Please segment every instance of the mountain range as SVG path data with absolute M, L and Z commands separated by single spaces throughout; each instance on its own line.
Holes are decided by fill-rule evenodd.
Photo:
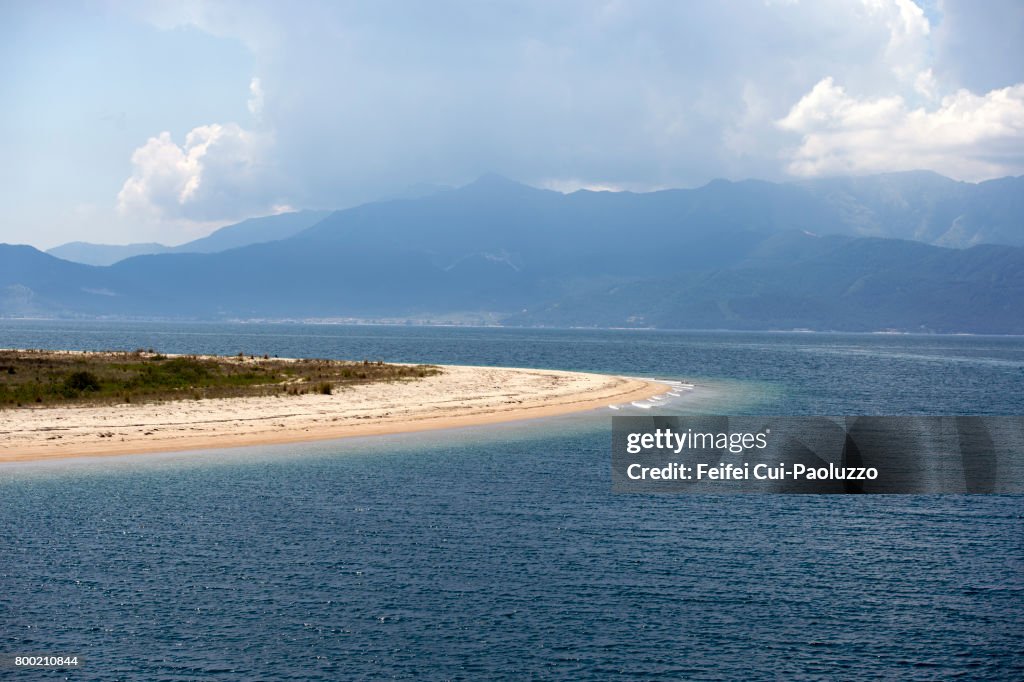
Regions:
M 131 257 L 104 268 L 69 262 L 24 246 L 0 245 L 0 315 L 113 316 L 207 319 L 267 318 L 480 319 L 522 325 L 683 328 L 887 330 L 934 332 L 1024 333 L 1024 178 L 1007 178 L 978 184 L 960 183 L 931 173 L 919 172 L 789 183 L 715 181 L 699 189 L 645 193 L 580 191 L 567 194 L 533 188 L 492 175 L 460 188 L 371 203 L 322 216 L 287 237 L 204 253 L 168 253 Z M 239 245 L 250 230 L 243 222 L 232 229 Z M 283 216 L 260 219 L 265 230 Z

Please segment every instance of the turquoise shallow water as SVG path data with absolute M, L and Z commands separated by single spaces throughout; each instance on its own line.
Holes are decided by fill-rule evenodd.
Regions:
M 0 651 L 75 651 L 85 656 L 88 668 L 69 674 L 72 679 L 352 679 L 407 678 L 692 679 L 696 678 L 1019 679 L 1024 672 L 1024 499 L 1017 496 L 930 497 L 632 496 L 610 494 L 608 414 L 598 412 L 550 420 L 423 434 L 288 446 L 0 467 L 0 508 L 5 540 L 0 549 Z M 772 414 L 1021 414 L 1024 391 L 1024 338 L 634 332 L 259 325 L 96 324 L 25 321 L 0 325 L 0 347 L 155 348 L 167 352 L 257 353 L 551 367 L 694 379 L 699 390 L 672 410 Z

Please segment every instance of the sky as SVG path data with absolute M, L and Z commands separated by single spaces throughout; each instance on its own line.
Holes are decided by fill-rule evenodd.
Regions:
M 715 1 L 593 0 L 290 2 L 252 0 L 211 2 L 0 0 L 0 217 L 0 241 L 47 248 L 69 241 L 182 243 L 244 218 L 303 208 L 341 208 L 395 194 L 417 184 L 460 185 L 491 171 L 531 185 L 568 192 L 581 188 L 642 191 L 702 185 L 716 178 L 781 180 L 926 169 L 968 182 L 1024 173 L 1024 4 L 1018 0 L 729 0 Z

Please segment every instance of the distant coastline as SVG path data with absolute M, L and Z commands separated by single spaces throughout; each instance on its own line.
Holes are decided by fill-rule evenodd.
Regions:
M 70 317 L 48 316 L 0 316 L 0 320 L 27 322 L 31 321 L 50 322 L 111 322 L 217 324 L 313 325 L 367 327 L 406 327 L 533 330 L 641 331 L 755 334 L 821 334 L 919 336 L 949 337 L 956 336 L 1024 338 L 1024 333 L 1010 333 L 955 331 L 907 330 L 896 328 L 863 329 L 769 328 L 695 328 L 673 327 L 531 324 L 513 324 L 477 321 L 445 321 L 396 318 L 228 318 L 194 318 L 135 316 Z

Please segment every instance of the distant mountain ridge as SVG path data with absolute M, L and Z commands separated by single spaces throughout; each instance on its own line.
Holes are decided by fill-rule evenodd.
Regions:
M 805 183 L 715 182 L 696 190 L 672 190 L 643 194 L 580 191 L 567 194 L 533 188 L 496 176 L 485 176 L 470 185 L 415 198 L 376 202 L 333 213 L 289 238 L 210 253 L 179 253 L 131 257 L 108 267 L 88 268 L 15 247 L 0 248 L 0 314 L 99 315 L 186 318 L 341 318 L 442 319 L 470 312 L 509 324 L 681 328 L 898 330 L 947 332 L 1024 333 L 1024 247 L 984 245 L 958 250 L 900 239 L 855 236 L 857 230 L 876 231 L 873 221 L 884 220 L 896 232 L 934 225 L 920 234 L 938 234 L 947 213 L 917 187 L 936 179 L 922 176 L 820 182 L 825 189 L 812 191 Z M 1002 198 L 957 209 L 961 216 L 999 216 L 998 226 L 977 218 L 959 220 L 980 232 L 1007 234 L 1020 222 L 1019 200 L 1001 194 L 1020 185 L 1021 178 L 985 190 Z M 879 192 L 886 185 L 887 207 L 855 222 L 837 223 L 838 205 L 849 206 L 848 197 Z
M 859 177 L 817 179 L 797 184 L 822 200 L 835 215 L 836 224 L 842 226 L 837 233 L 915 240 L 935 245 L 962 248 L 988 243 L 1024 246 L 1024 176 L 996 179 L 975 184 L 955 181 L 929 171 L 916 171 Z
M 304 210 L 248 219 L 219 229 L 207 236 L 173 247 L 157 243 L 139 243 L 123 245 L 99 244 L 79 241 L 67 243 L 47 250 L 50 255 L 74 262 L 91 265 L 111 265 L 124 259 L 140 255 L 152 255 L 166 253 L 212 253 L 251 244 L 279 240 L 289 237 L 311 226 L 331 213 L 327 211 Z
M 1024 248 L 986 245 L 957 250 L 906 241 L 847 237 L 814 237 L 802 233 L 786 236 L 813 243 L 790 262 L 748 262 L 734 268 L 683 274 L 591 289 L 542 308 L 509 317 L 507 323 L 522 325 L 642 326 L 660 328 L 779 330 L 802 328 L 823 330 L 935 332 L 1024 333 Z
M 172 252 L 173 248 L 162 244 L 153 242 L 143 243 L 135 243 L 120 245 L 96 243 L 80 241 L 72 241 L 46 250 L 47 254 L 69 261 L 89 265 L 110 265 L 126 258 L 142 255 L 149 255 Z
M 295 235 L 312 226 L 329 215 L 332 211 L 324 210 L 303 210 L 267 216 L 252 218 L 219 229 L 207 236 L 169 249 L 174 253 L 214 253 L 240 247 L 284 239 Z

